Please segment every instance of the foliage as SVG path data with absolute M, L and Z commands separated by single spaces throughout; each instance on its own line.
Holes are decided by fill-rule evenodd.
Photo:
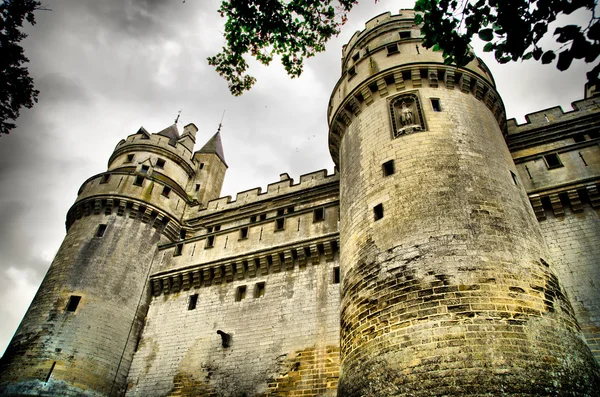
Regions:
M 455 63 L 461 65 L 468 63 L 473 57 L 468 45 L 475 34 L 487 43 L 483 50 L 487 52 L 493 52 L 497 61 L 502 63 L 533 58 L 545 64 L 551 63 L 559 52 L 556 67 L 562 71 L 568 69 L 573 59 L 583 59 L 587 62 L 594 62 L 600 53 L 600 22 L 594 12 L 598 0 L 479 0 L 475 1 L 463 0 L 417 0 L 414 10 L 424 12 L 416 17 L 415 22 L 422 25 L 422 32 L 425 36 L 424 47 L 442 51 L 447 64 Z M 591 11 L 591 17 L 587 26 L 568 25 L 556 28 L 553 34 L 561 45 L 557 51 L 543 49 L 539 42 L 547 32 L 549 23 L 554 22 L 559 14 L 569 14 L 583 8 Z M 600 71 L 599 63 L 586 75 L 592 85 L 597 82 Z
M 210 65 L 216 66 L 217 72 L 227 80 L 232 94 L 236 96 L 251 88 L 256 80 L 247 74 L 248 64 L 243 55 L 250 54 L 264 65 L 269 65 L 275 55 L 280 56 L 282 64 L 289 75 L 295 78 L 302 73 L 304 59 L 313 56 L 318 52 L 324 51 L 326 42 L 334 35 L 338 34 L 346 19 L 346 14 L 356 2 L 352 0 L 224 0 L 219 10 L 221 16 L 227 18 L 224 35 L 227 42 L 220 53 L 208 59 Z
M 466 65 L 473 57 L 469 44 L 474 35 L 487 42 L 483 51 L 493 52 L 499 63 L 533 58 L 547 64 L 554 61 L 558 52 L 557 67 L 560 71 L 568 69 L 573 59 L 583 59 L 587 62 L 594 62 L 600 53 L 600 22 L 593 12 L 598 0 L 416 0 L 415 9 L 423 14 L 417 15 L 415 22 L 422 25 L 425 47 L 443 51 L 446 64 Z M 249 54 L 267 66 L 275 55 L 279 55 L 286 70 L 293 78 L 301 75 L 304 59 L 324 50 L 325 44 L 332 36 L 337 34 L 346 20 L 346 15 L 357 2 L 353 0 L 224 0 L 218 12 L 227 19 L 224 35 L 227 43 L 219 54 L 209 58 L 209 64 L 216 66 L 217 72 L 227 80 L 232 94 L 240 95 L 255 83 L 255 78 L 247 74 L 248 64 L 244 56 Z M 587 26 L 568 25 L 557 28 L 553 33 L 561 47 L 557 50 L 544 50 L 539 43 L 547 32 L 549 23 L 554 22 L 560 13 L 569 14 L 584 7 L 593 13 Z M 588 81 L 595 83 L 600 72 L 599 63 L 588 74 Z
M 40 8 L 40 2 L 33 0 L 5 0 L 0 3 L 0 113 L 0 135 L 9 133 L 16 125 L 9 120 L 14 120 L 19 116 L 20 108 L 24 106 L 30 109 L 37 100 L 38 91 L 34 89 L 33 80 L 29 75 L 27 68 L 22 65 L 29 61 L 24 55 L 24 50 L 18 43 L 28 36 L 20 30 L 25 18 L 30 24 L 35 24 L 34 11 Z

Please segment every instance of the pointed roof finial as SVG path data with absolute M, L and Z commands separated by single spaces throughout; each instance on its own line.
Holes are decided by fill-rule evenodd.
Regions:
M 182 109 L 178 112 L 178 114 L 175 120 L 175 124 L 177 124 L 180 117 L 180 116 Z
M 219 126 L 217 132 L 217 133 L 221 133 L 220 132 L 222 126 L 222 123 L 226 110 L 224 110 L 222 115 L 221 122 L 220 120 Z

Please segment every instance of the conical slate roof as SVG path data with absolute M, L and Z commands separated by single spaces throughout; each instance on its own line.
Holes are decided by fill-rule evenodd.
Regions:
M 197 151 L 200 153 L 212 153 L 217 155 L 221 160 L 227 166 L 224 156 L 224 152 L 223 150 L 222 143 L 220 135 L 220 132 L 218 132 L 199 150 Z
M 161 135 L 169 138 L 169 144 L 174 146 L 179 138 L 180 138 L 178 130 L 176 124 L 169 126 L 156 134 Z

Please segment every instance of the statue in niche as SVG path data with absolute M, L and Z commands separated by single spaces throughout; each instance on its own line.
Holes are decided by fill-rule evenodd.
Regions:
M 401 122 L 403 126 L 413 125 L 414 123 L 414 118 L 413 114 L 412 109 L 408 107 L 405 101 L 402 101 L 401 107 L 400 118 Z
M 423 125 L 417 98 L 413 95 L 398 97 L 392 102 L 390 107 L 392 112 L 393 130 L 394 139 L 401 135 L 405 135 L 424 130 L 424 125 Z

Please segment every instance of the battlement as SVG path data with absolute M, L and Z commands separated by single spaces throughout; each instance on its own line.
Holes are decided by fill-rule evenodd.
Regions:
M 111 168 L 112 163 L 123 153 L 138 149 L 142 151 L 152 151 L 160 153 L 180 162 L 185 165 L 186 170 L 191 173 L 194 167 L 192 158 L 193 140 L 195 140 L 193 128 L 197 128 L 192 124 L 185 127 L 185 131 L 183 135 L 179 137 L 175 124 L 167 129 L 173 130 L 173 136 L 168 136 L 162 132 L 152 134 L 148 133 L 143 126 L 134 134 L 129 135 L 126 139 L 122 139 L 116 146 L 108 162 L 108 168 Z
M 267 191 L 263 193 L 262 188 L 258 187 L 237 193 L 235 201 L 229 196 L 221 197 L 217 199 L 209 201 L 207 207 L 199 209 L 200 216 L 210 215 L 216 212 L 238 208 L 242 206 L 274 198 L 275 197 L 299 192 L 300 191 L 339 181 L 339 174 L 336 172 L 330 175 L 326 169 L 322 169 L 308 174 L 301 175 L 299 183 L 294 184 L 294 180 L 285 173 L 281 175 L 281 180 L 267 185 Z
M 600 98 L 594 98 L 584 99 L 571 103 L 572 110 L 565 112 L 560 105 L 525 115 L 526 122 L 522 124 L 517 124 L 515 117 L 507 120 L 508 136 L 519 134 L 540 128 L 545 128 L 555 123 L 567 122 L 572 120 L 579 119 L 587 113 L 591 114 L 600 112 Z
M 414 26 L 415 11 L 411 9 L 401 9 L 398 14 L 392 16 L 391 12 L 385 12 L 371 19 L 365 23 L 365 29 L 361 31 L 356 31 L 350 39 L 348 43 L 342 47 L 342 52 L 344 60 L 351 52 L 354 46 L 359 41 L 369 32 L 378 26 L 387 24 L 391 22 L 401 21 L 405 21 L 407 29 Z

